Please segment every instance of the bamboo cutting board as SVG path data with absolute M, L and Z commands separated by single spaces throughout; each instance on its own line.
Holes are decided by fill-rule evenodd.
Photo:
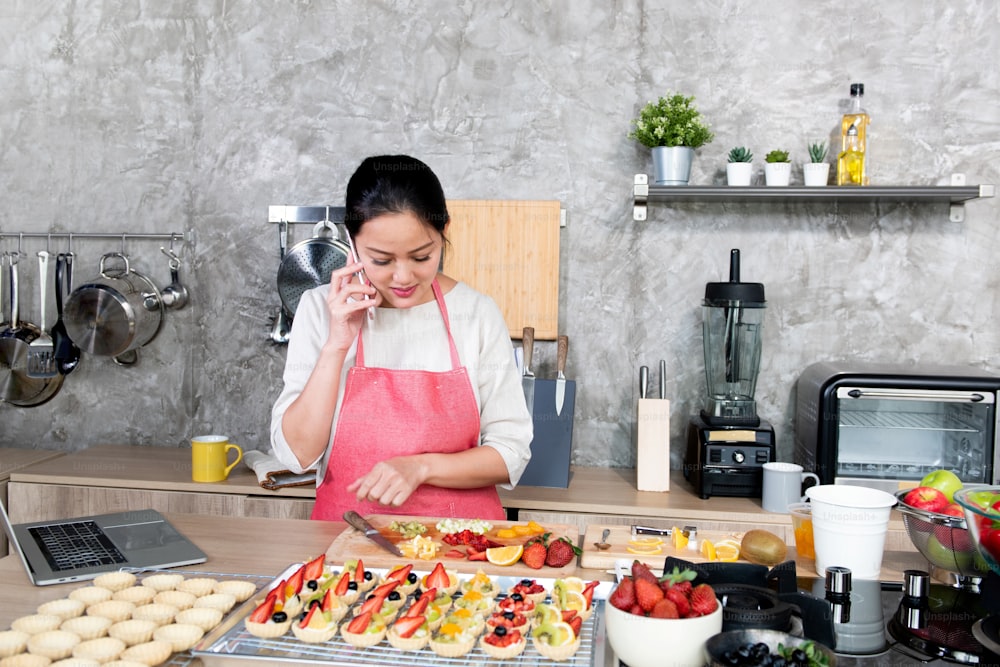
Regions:
M 577 571 L 577 558 L 562 568 L 543 567 L 539 569 L 532 569 L 521 563 L 510 566 L 497 566 L 485 561 L 470 561 L 464 558 L 448 558 L 443 555 L 452 548 L 465 552 L 463 546 L 453 547 L 442 542 L 436 558 L 432 560 L 409 559 L 395 556 L 375 544 L 356 529 L 348 526 L 330 545 L 326 553 L 327 559 L 342 564 L 345 560 L 362 558 L 366 567 L 386 568 L 401 564 L 412 563 L 415 570 L 431 570 L 436 562 L 440 561 L 449 569 L 472 574 L 481 569 L 490 575 L 532 578 L 557 578 L 569 576 Z M 424 535 L 440 543 L 443 536 L 435 527 L 438 520 L 434 518 L 375 514 L 365 517 L 382 535 L 397 545 L 407 540 L 388 526 L 394 521 L 419 521 L 429 528 Z M 545 531 L 551 533 L 550 541 L 564 536 L 569 538 L 573 544 L 577 545 L 578 527 L 566 525 L 544 524 Z M 501 521 L 491 521 L 493 528 L 485 536 L 500 544 L 523 544 L 530 536 L 502 539 L 496 537 L 497 530 L 511 527 L 515 522 Z
M 638 560 L 657 570 L 662 570 L 666 557 L 672 556 L 694 563 L 707 562 L 698 550 L 685 549 L 681 550 L 674 549 L 668 536 L 638 536 L 641 537 L 659 537 L 663 540 L 660 553 L 634 553 L 629 550 L 631 537 L 631 527 L 627 525 L 588 525 L 582 546 L 583 552 L 580 560 L 582 568 L 607 569 L 614 568 L 616 560 L 622 559 L 630 561 Z M 743 537 L 741 533 L 726 533 L 719 531 L 706 531 L 698 530 L 696 539 L 708 539 L 714 543 L 727 538 L 739 540 Z M 604 529 L 609 529 L 610 533 L 607 542 L 613 546 L 603 551 L 596 548 L 593 543 L 599 542 Z
M 444 273 L 471 286 L 494 299 L 503 313 L 512 338 L 520 339 L 524 326 L 535 327 L 535 339 L 556 340 L 558 326 L 560 201 L 481 200 L 449 200 L 447 204 L 451 220 L 447 233 L 449 243 L 444 254 Z

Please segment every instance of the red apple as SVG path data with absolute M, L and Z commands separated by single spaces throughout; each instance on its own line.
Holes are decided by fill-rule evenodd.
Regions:
M 958 503 L 952 502 L 945 506 L 940 512 L 942 514 L 954 516 L 964 518 L 964 509 Z
M 941 512 L 949 503 L 945 493 L 938 489 L 931 487 L 921 486 L 913 489 L 904 496 L 904 503 L 914 508 L 934 512 Z
M 984 550 L 991 556 L 994 562 L 1000 562 L 1000 529 L 992 529 L 984 532 L 980 536 L 980 547 Z

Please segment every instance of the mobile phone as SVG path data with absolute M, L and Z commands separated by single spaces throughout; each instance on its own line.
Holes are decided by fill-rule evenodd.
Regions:
M 360 262 L 353 240 L 349 232 L 345 228 L 345 235 L 347 239 L 352 261 L 356 264 Z M 366 286 L 370 285 L 363 271 L 355 272 L 355 275 L 361 284 Z M 370 323 L 373 323 L 375 319 L 375 306 L 368 308 L 368 319 Z M 364 298 L 365 300 L 369 300 L 371 298 L 366 294 Z

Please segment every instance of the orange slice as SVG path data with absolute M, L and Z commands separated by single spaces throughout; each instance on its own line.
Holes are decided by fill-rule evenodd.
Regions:
M 719 561 L 728 562 L 733 562 L 739 560 L 740 552 L 739 548 L 730 544 L 718 543 L 715 547 L 716 555 Z
M 523 545 L 513 545 L 500 547 L 488 548 L 486 552 L 487 561 L 495 565 L 502 566 L 509 566 L 513 565 L 519 561 L 523 553 Z
M 640 555 L 657 555 L 662 553 L 662 545 L 636 546 L 629 545 L 626 548 L 629 553 Z
M 709 539 L 702 539 L 700 547 L 700 552 L 703 557 L 710 561 L 715 561 L 719 559 L 714 545 Z
M 689 540 L 688 536 L 683 533 L 678 527 L 675 526 L 671 528 L 671 543 L 676 550 L 683 550 L 687 547 Z
M 541 534 L 547 532 L 545 528 L 533 520 L 529 520 L 528 524 L 527 524 L 530 529 L 532 534 Z
M 497 537 L 500 539 L 510 539 L 516 537 L 517 533 L 512 529 L 501 529 L 497 531 Z

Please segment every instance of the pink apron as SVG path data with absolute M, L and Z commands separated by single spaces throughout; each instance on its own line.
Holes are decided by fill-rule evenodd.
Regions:
M 363 338 L 358 339 L 356 364 L 348 372 L 332 448 L 322 484 L 318 488 L 312 519 L 341 521 L 344 512 L 352 509 L 362 514 L 394 514 L 437 517 L 454 517 L 504 520 L 505 514 L 494 486 L 471 489 L 447 489 L 424 484 L 418 487 L 402 506 L 394 507 L 357 500 L 354 494 L 345 492 L 346 485 L 368 472 L 376 462 L 394 457 L 424 453 L 452 453 L 478 446 L 480 431 L 479 410 L 467 371 L 461 364 L 452 335 L 446 305 L 436 279 L 431 285 L 447 332 L 452 367 L 451 371 L 397 370 L 364 366 Z

